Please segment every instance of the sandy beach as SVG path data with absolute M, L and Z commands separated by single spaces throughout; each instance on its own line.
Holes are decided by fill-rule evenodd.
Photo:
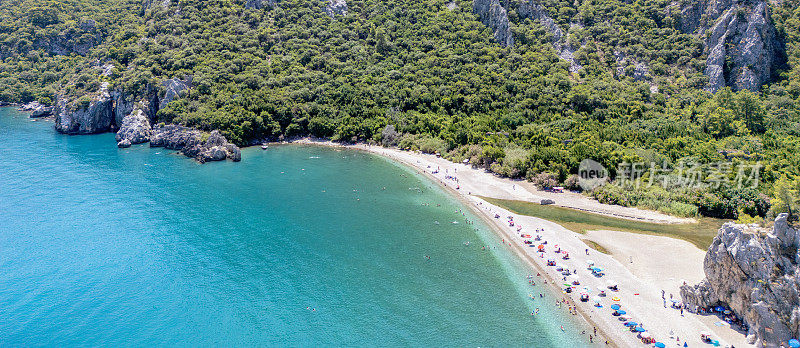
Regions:
M 575 278 L 566 278 L 556 268 L 574 271 L 580 283 L 572 293 L 562 293 L 563 299 L 570 304 L 562 304 L 562 308 L 574 306 L 580 316 L 599 331 L 594 342 L 604 346 L 607 339 L 610 345 L 623 347 L 646 346 L 636 335 L 628 330 L 610 308 L 614 304 L 620 305 L 630 319 L 641 324 L 653 338 L 669 347 L 684 346 L 692 347 L 705 346 L 700 339 L 700 332 L 711 332 L 723 347 L 728 346 L 747 347 L 745 336 L 733 330 L 719 318 L 712 316 L 701 316 L 671 308 L 670 298 L 679 299 L 679 287 L 685 281 L 692 285 L 704 277 L 702 264 L 705 252 L 688 242 L 674 238 L 615 231 L 591 231 L 585 234 L 576 233 L 550 221 L 528 216 L 519 216 L 487 202 L 477 196 L 538 202 L 541 198 L 552 198 L 560 205 L 610 215 L 651 222 L 676 223 L 691 221 L 649 211 L 601 204 L 578 194 L 558 194 L 553 198 L 525 183 L 499 177 L 480 169 L 475 169 L 468 165 L 454 163 L 432 155 L 368 145 L 342 145 L 326 141 L 303 139 L 294 143 L 341 147 L 366 151 L 386 157 L 410 167 L 444 186 L 456 197 L 471 207 L 496 233 L 499 243 L 513 250 L 541 276 L 534 280 L 539 287 L 547 280 L 548 285 L 563 288 L 562 283 L 571 282 Z M 547 241 L 545 252 L 541 253 L 525 242 L 524 234 L 542 237 L 534 245 Z M 609 254 L 600 253 L 586 245 L 584 239 L 598 243 L 608 250 Z M 587 266 L 591 262 L 603 269 L 604 277 L 595 277 Z M 608 296 L 600 297 L 599 306 L 595 305 L 594 299 L 599 293 L 603 288 Z M 613 292 L 606 288 L 610 281 L 619 285 L 619 291 Z M 589 302 L 580 302 L 580 294 L 588 289 Z M 569 253 L 569 260 L 562 259 L 563 253 L 555 253 L 559 249 Z M 547 260 L 554 260 L 558 266 L 547 266 Z M 510 226 L 508 217 L 512 217 L 515 226 Z

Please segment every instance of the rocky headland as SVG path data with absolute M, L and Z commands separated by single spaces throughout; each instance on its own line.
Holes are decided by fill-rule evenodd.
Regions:
M 117 147 L 124 148 L 137 144 L 150 142 L 151 147 L 164 147 L 178 151 L 200 162 L 217 161 L 228 159 L 235 161 L 241 160 L 241 153 L 237 146 L 228 142 L 226 138 L 216 130 L 210 133 L 178 125 L 154 126 L 158 123 L 157 112 L 174 100 L 183 96 L 191 87 L 192 77 L 166 79 L 158 86 L 148 85 L 138 92 L 131 92 L 120 89 L 111 90 L 108 83 L 102 83 L 97 92 L 75 98 L 58 94 L 56 104 L 52 111 L 55 117 L 55 130 L 61 133 L 74 135 L 83 134 L 94 134 L 108 132 L 116 132 Z M 26 108 L 34 114 L 46 112 L 46 107 L 39 105 L 30 105 Z
M 685 304 L 692 310 L 696 307 L 707 308 L 721 305 L 727 307 L 747 324 L 747 340 L 759 347 L 784 347 L 789 340 L 800 336 L 800 229 L 787 223 L 788 214 L 780 214 L 770 230 L 753 225 L 739 225 L 731 223 L 723 225 L 708 250 L 704 262 L 705 279 L 696 285 L 684 285 L 681 289 L 681 295 Z

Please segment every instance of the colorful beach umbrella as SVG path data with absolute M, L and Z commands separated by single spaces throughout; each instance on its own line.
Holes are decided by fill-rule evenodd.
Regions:
M 636 327 L 634 330 L 638 332 L 645 332 L 646 330 L 644 328 L 640 327 Z
M 619 302 L 620 300 L 620 298 L 618 297 L 612 297 L 612 301 Z
M 616 312 L 620 315 L 624 315 L 628 313 L 624 310 L 619 310 Z
M 656 342 L 655 345 L 655 347 L 660 348 L 664 348 L 667 346 L 664 343 L 660 342 Z
M 796 339 L 791 339 L 788 341 L 788 345 L 792 348 L 800 348 L 800 341 Z
M 652 336 L 647 332 L 641 332 L 639 336 L 642 338 L 649 338 Z
M 616 304 L 615 304 L 610 307 L 610 308 L 614 310 L 618 310 L 620 309 L 620 305 Z

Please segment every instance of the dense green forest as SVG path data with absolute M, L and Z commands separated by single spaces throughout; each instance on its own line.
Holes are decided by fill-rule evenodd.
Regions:
M 786 65 L 778 68 L 775 80 L 755 92 L 723 89 L 713 94 L 705 90 L 703 44 L 694 36 L 681 33 L 669 0 L 623 0 L 545 1 L 541 2 L 577 48 L 575 59 L 582 69 L 570 73 L 570 64 L 557 56 L 548 33 L 540 23 L 508 11 L 517 44 L 502 48 L 472 10 L 472 1 L 428 0 L 348 0 L 347 14 L 330 17 L 323 12 L 327 2 L 316 0 L 283 0 L 261 9 L 245 9 L 244 0 L 172 0 L 165 8 L 160 1 L 124 0 L 3 0 L 0 5 L 0 103 L 39 102 L 52 105 L 57 94 L 78 95 L 95 92 L 105 80 L 118 89 L 136 92 L 167 78 L 192 76 L 190 92 L 158 112 L 159 122 L 177 123 L 205 130 L 219 129 L 232 143 L 243 144 L 308 135 L 348 142 L 364 141 L 439 154 L 455 161 L 467 161 L 508 177 L 530 179 L 544 188 L 561 184 L 577 190 L 576 175 L 580 161 L 589 157 L 608 167 L 613 178 L 620 162 L 657 163 L 672 169 L 689 162 L 706 169 L 718 163 L 761 164 L 758 188 L 739 188 L 735 183 L 736 170 L 726 172 L 725 184 L 703 187 L 682 184 L 633 186 L 621 181 L 589 192 L 602 202 L 645 207 L 685 216 L 702 215 L 743 219 L 796 209 L 800 169 L 800 11 L 795 0 L 772 4 L 772 19 L 779 37 L 786 43 Z M 633 78 L 634 65 L 617 68 L 614 55 L 621 53 L 649 64 L 650 80 Z M 115 66 L 108 76 L 101 76 L 98 67 L 108 64 Z

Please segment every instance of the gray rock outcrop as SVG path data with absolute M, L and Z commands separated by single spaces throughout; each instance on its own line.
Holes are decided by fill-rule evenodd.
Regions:
M 327 5 L 325 8 L 325 13 L 333 19 L 336 15 L 346 15 L 347 11 L 347 5 L 346 0 L 329 0 Z
M 277 4 L 276 3 L 277 0 L 246 0 L 245 3 L 245 8 L 248 9 L 261 9 L 265 7 L 265 5 L 268 6 L 273 7 Z
M 106 132 L 112 130 L 115 125 L 115 121 L 113 109 L 113 99 L 108 90 L 108 83 L 103 83 L 100 89 L 86 104 L 80 100 L 72 101 L 59 97 L 55 110 L 56 115 L 55 120 L 55 129 L 59 132 L 67 134 L 92 134 Z
M 706 89 L 714 92 L 728 85 L 735 90 L 757 90 L 772 78 L 775 66 L 779 64 L 782 49 L 782 45 L 778 42 L 775 29 L 770 19 L 769 4 L 763 0 L 694 0 L 681 8 L 681 30 L 686 33 L 693 33 L 704 41 L 707 56 L 705 73 L 709 79 Z
M 241 161 L 241 153 L 239 148 L 233 144 L 228 143 L 225 137 L 221 135 L 218 131 L 213 131 L 206 136 L 200 131 L 187 127 L 176 125 L 167 125 L 154 128 L 150 143 L 150 147 L 164 147 L 168 149 L 176 150 L 188 157 L 193 158 L 202 163 L 209 161 L 219 161 L 227 159 L 234 161 Z
M 165 90 L 164 95 L 160 99 L 158 106 L 158 109 L 162 109 L 167 106 L 170 102 L 183 95 L 187 90 L 191 88 L 192 77 L 188 77 L 182 80 L 177 78 L 169 79 L 162 82 L 162 86 L 163 86 Z
M 124 142 L 129 146 L 132 144 L 138 144 L 150 141 L 152 130 L 149 117 L 142 110 L 137 108 L 124 118 L 116 135 L 116 141 L 118 142 L 118 146 Z
M 781 214 L 775 221 L 772 231 L 761 229 L 754 225 L 738 225 L 731 223 L 724 224 L 708 249 L 704 263 L 706 279 L 694 286 L 684 285 L 681 289 L 681 296 L 690 309 L 695 306 L 708 307 L 726 303 L 733 312 L 749 326 L 748 340 L 758 346 L 777 347 L 785 345 L 788 340 L 800 336 L 800 229 L 790 226 L 787 222 L 787 214 Z
M 473 12 L 478 15 L 482 23 L 488 27 L 493 31 L 495 40 L 504 47 L 513 46 L 514 44 L 514 39 L 511 30 L 510 24 L 506 10 L 501 4 L 499 0 L 473 0 Z

